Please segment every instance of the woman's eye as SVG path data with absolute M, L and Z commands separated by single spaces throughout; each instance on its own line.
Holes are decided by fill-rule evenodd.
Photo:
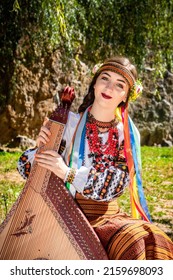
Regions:
M 123 89 L 123 85 L 121 84 L 116 84 L 116 86 L 122 89 Z
M 101 79 L 106 80 L 108 80 L 108 77 L 104 76 L 103 75 Z

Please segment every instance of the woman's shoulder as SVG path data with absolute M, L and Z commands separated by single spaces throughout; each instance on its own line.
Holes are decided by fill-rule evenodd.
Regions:
M 80 114 L 78 113 L 72 112 L 74 111 L 69 111 L 69 116 L 70 118 L 79 119 L 80 118 Z
M 68 115 L 67 123 L 66 124 L 64 133 L 64 137 L 67 138 L 71 139 L 72 136 L 75 131 L 80 118 L 80 114 L 72 112 L 71 110 Z
M 68 115 L 68 118 L 67 123 L 72 125 L 73 126 L 77 124 L 80 118 L 80 114 L 72 112 L 71 110 Z

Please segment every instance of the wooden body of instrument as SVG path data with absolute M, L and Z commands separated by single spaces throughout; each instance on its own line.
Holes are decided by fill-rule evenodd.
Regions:
M 13 206 L 9 214 L 0 227 L 0 259 L 18 260 L 19 259 L 52 259 L 65 260 L 90 259 L 107 259 L 107 256 L 97 236 L 84 215 L 78 207 L 71 195 L 64 185 L 63 181 L 51 172 L 41 167 L 34 161 L 29 177 L 24 188 L 17 201 Z M 51 137 L 50 142 L 38 149 L 38 154 L 42 149 L 46 150 L 51 149 L 58 150 L 60 145 L 68 112 L 62 107 L 58 112 L 58 118 L 63 121 L 57 122 L 54 117 L 50 119 L 47 125 L 51 132 Z

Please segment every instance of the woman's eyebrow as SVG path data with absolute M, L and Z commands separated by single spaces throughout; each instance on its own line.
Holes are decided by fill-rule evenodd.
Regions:
M 102 72 L 101 74 L 105 74 L 109 76 L 110 77 L 112 76 L 110 74 L 106 72 Z M 127 83 L 123 80 L 119 79 L 116 80 L 122 82 L 125 84 Z
M 123 80 L 119 79 L 116 80 L 122 82 L 125 84 L 127 83 Z
M 110 77 L 112 76 L 110 74 L 106 72 L 103 72 L 100 74 L 104 74 L 109 76 Z

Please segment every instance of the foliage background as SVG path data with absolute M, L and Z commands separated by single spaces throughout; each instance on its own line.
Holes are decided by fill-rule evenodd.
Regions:
M 155 69 L 155 75 L 161 75 L 166 68 L 171 72 L 173 61 L 173 0 L 98 0 L 1 0 L 0 5 L 0 40 L 1 44 L 0 53 L 0 94 L 1 112 L 9 101 L 12 94 L 10 90 L 13 82 L 13 75 L 15 67 L 18 63 L 22 63 L 29 68 L 43 57 L 49 54 L 58 48 L 64 56 L 64 64 L 67 57 L 78 59 L 91 64 L 115 54 L 125 54 L 133 59 L 141 71 L 147 65 Z

